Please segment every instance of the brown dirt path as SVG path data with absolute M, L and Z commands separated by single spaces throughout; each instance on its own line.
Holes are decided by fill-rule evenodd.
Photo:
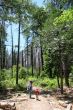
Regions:
M 32 95 L 32 99 L 29 98 L 29 95 L 28 95 L 24 93 L 16 93 L 14 94 L 13 94 L 11 98 L 4 100 L 0 100 L 0 102 L 15 103 L 16 107 L 16 110 L 65 110 L 65 108 L 61 106 L 60 106 L 58 101 L 55 97 L 48 94 L 49 95 L 41 95 L 39 96 L 39 100 L 36 100 L 36 99 L 35 95 Z
M 30 99 L 29 98 L 27 95 L 27 100 L 22 102 L 20 102 L 16 104 L 17 106 L 17 110 L 53 110 L 52 107 L 46 99 L 45 97 L 41 96 L 39 96 L 39 100 L 37 100 L 35 99 L 35 95 L 31 96 L 34 98 Z
M 26 110 L 52 110 L 52 108 L 48 101 L 46 100 L 47 99 L 41 96 L 39 96 L 39 100 L 33 99 L 29 99 L 27 105 Z M 35 97 L 34 95 L 33 97 Z

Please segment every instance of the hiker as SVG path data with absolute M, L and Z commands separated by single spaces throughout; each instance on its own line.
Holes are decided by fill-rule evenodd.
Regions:
M 39 100 L 38 96 L 40 93 L 40 91 L 37 87 L 35 90 L 36 100 Z
M 31 98 L 32 90 L 32 81 L 29 81 L 28 86 L 27 84 L 27 89 L 29 94 L 29 98 Z

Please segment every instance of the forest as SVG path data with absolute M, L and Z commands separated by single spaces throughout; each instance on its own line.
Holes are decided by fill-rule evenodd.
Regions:
M 32 79 L 34 86 L 41 88 L 45 91 L 51 90 L 54 91 L 58 89 L 59 89 L 61 94 L 63 95 L 64 93 L 64 89 L 67 88 L 72 88 L 73 86 L 73 35 L 73 0 L 44 0 L 42 6 L 38 6 L 33 0 L 0 0 L 0 91 L 7 90 L 7 88 L 11 88 L 15 90 L 16 91 L 25 91 L 26 93 L 26 86 L 28 81 Z M 6 44 L 7 40 L 7 31 L 8 25 L 10 30 L 11 36 L 9 36 L 11 40 L 11 44 L 8 45 Z M 18 27 L 18 36 L 17 36 L 13 36 L 13 25 L 17 25 Z M 21 37 L 21 33 L 22 34 L 25 40 L 25 44 L 23 49 L 21 49 L 21 43 L 20 45 Z M 18 43 L 19 44 L 15 45 L 14 44 L 15 37 L 19 38 L 18 39 L 17 41 Z M 9 45 L 11 49 L 10 53 L 7 49 Z

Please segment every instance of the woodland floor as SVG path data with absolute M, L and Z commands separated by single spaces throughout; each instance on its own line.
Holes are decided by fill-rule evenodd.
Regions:
M 6 96 L 3 95 L 3 97 L 1 94 L 0 99 L 0 103 L 3 102 L 14 102 L 16 106 L 16 110 L 66 110 L 67 106 L 70 104 L 72 104 L 72 105 L 73 106 L 73 92 L 72 90 L 67 91 L 69 90 L 67 90 L 64 94 L 65 95 L 61 95 L 59 92 L 58 90 L 58 92 L 54 92 L 50 94 L 39 95 L 39 100 L 36 100 L 35 94 L 34 96 L 33 94 L 31 99 L 30 100 L 28 94 L 22 93 L 22 92 L 11 94 L 10 94 Z M 73 109 L 73 107 L 72 106 L 72 109 Z

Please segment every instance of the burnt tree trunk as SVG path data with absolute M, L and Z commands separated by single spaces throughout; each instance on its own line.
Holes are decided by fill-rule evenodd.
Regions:
M 18 79 L 19 67 L 19 56 L 20 44 L 20 19 L 21 21 L 20 17 L 21 19 L 20 14 L 20 10 L 19 11 L 19 24 L 18 37 L 18 51 L 17 58 L 17 62 L 16 75 L 16 85 L 18 85 Z M 20 8 L 20 7 L 19 5 L 19 10 Z
M 33 75 L 33 43 L 32 41 L 31 48 L 31 60 L 32 72 L 32 77 Z
M 22 51 L 22 67 L 24 67 L 24 63 L 23 54 L 23 49 Z

